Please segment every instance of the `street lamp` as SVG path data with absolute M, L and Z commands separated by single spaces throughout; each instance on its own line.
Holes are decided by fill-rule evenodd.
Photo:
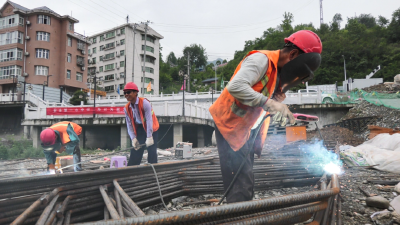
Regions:
M 44 95 L 45 97 L 45 86 L 48 86 L 49 81 L 49 77 L 54 75 L 47 75 L 46 78 L 47 76 L 47 81 L 44 81 L 43 88 L 43 93 L 42 97 L 43 101 L 45 100 Z
M 345 59 L 344 55 L 342 55 L 344 62 L 344 72 L 345 80 L 347 80 L 346 73 L 346 68 Z

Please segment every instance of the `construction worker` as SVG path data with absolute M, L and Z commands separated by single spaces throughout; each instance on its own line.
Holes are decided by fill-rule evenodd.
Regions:
M 137 96 L 139 91 L 137 85 L 132 82 L 128 82 L 123 89 L 124 95 L 128 102 L 125 106 L 124 110 L 126 117 L 127 129 L 129 134 L 132 141 L 132 146 L 135 148 L 131 150 L 130 158 L 127 166 L 136 165 L 140 165 L 143 155 L 145 149 L 147 148 L 148 154 L 148 163 L 157 163 L 158 160 L 157 155 L 157 145 L 159 124 L 156 116 L 148 99 Z
M 274 51 L 255 50 L 248 53 L 237 67 L 229 83 L 209 110 L 215 122 L 215 133 L 219 155 L 224 187 L 226 192 L 244 159 L 246 162 L 226 197 L 228 203 L 252 200 L 253 196 L 254 178 L 253 174 L 254 152 L 260 157 L 262 148 L 267 134 L 270 118 L 266 119 L 261 126 L 255 140 L 253 149 L 249 149 L 251 144 L 248 137 L 255 135 L 257 125 L 266 114 L 271 113 L 273 122 L 285 126 L 288 122 L 294 125 L 295 119 L 287 106 L 281 102 L 285 99 L 285 92 L 289 89 L 312 78 L 314 72 L 319 66 L 321 61 L 322 43 L 317 34 L 307 30 L 301 30 L 284 39 L 285 43 L 283 49 Z M 251 153 L 245 158 L 247 151 Z
M 81 162 L 81 155 L 79 145 L 79 136 L 82 131 L 82 127 L 75 123 L 67 121 L 63 121 L 55 124 L 41 132 L 40 137 L 44 151 L 48 166 L 50 173 L 55 173 L 55 164 L 57 155 L 65 151 L 68 155 L 73 155 L 73 163 L 78 165 L 74 165 L 74 172 L 82 171 L 81 164 L 76 164 Z

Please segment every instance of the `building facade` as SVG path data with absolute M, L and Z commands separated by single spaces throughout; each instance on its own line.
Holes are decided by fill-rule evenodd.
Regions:
M 79 89 L 86 88 L 87 72 L 87 52 L 89 43 L 85 37 L 74 32 L 74 25 L 80 21 L 68 15 L 61 16 L 45 6 L 33 9 L 29 9 L 8 0 L 0 10 L 0 92 L 5 93 L 15 91 L 16 81 L 24 81 L 27 83 L 43 85 L 56 88 L 62 87 L 64 91 L 70 94 Z
M 159 53 L 160 40 L 164 37 L 148 26 L 146 44 L 145 43 L 145 25 L 139 24 L 126 23 L 126 24 L 98 33 L 89 37 L 90 44 L 88 52 L 89 59 L 88 62 L 88 76 L 92 77 L 96 76 L 96 79 L 102 81 L 96 86 L 105 90 L 108 96 L 119 96 L 123 97 L 123 88 L 126 83 L 132 81 L 137 84 L 141 93 L 146 93 L 159 94 Z M 143 81 L 143 64 L 145 50 L 146 51 L 145 78 Z M 149 93 L 146 89 L 151 82 L 151 90 Z

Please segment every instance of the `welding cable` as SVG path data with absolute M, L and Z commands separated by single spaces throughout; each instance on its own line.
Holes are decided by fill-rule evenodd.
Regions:
M 161 190 L 161 188 L 158 178 L 156 171 L 154 167 L 151 163 L 146 163 L 143 165 L 150 165 L 152 168 L 154 172 L 154 173 L 157 183 L 159 190 L 160 197 L 164 206 L 167 211 L 170 211 L 166 205 L 164 201 L 163 196 Z
M 222 197 L 218 204 L 219 206 L 225 198 L 228 193 L 232 187 L 236 180 L 246 161 L 247 156 L 249 155 L 254 144 L 257 136 L 261 128 L 263 123 L 265 120 L 266 119 L 272 115 L 267 113 L 258 126 L 256 131 L 253 134 L 253 139 L 249 148 L 245 156 L 244 157 L 242 162 L 234 177 L 229 186 Z

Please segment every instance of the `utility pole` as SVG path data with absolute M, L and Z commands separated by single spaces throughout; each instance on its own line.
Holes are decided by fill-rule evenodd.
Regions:
M 188 92 L 190 92 L 190 60 L 189 62 L 190 56 L 190 52 L 188 52 L 187 61 L 187 68 L 188 82 Z
M 346 69 L 345 58 L 343 54 L 342 56 L 344 60 L 344 72 L 345 80 L 347 80 Z
M 322 1 L 324 0 L 320 0 L 320 27 L 323 23 L 323 10 Z
M 144 40 L 145 38 L 144 51 L 143 66 L 142 70 L 143 72 L 142 89 L 142 97 L 144 97 L 144 91 L 145 93 L 144 89 L 145 77 L 146 66 L 145 68 L 146 62 L 146 55 L 147 47 L 146 43 L 147 41 L 147 37 L 148 25 L 150 22 L 148 19 L 146 22 L 142 22 L 142 24 L 145 24 L 145 36 Z
M 217 67 L 215 64 L 215 91 L 217 91 Z

